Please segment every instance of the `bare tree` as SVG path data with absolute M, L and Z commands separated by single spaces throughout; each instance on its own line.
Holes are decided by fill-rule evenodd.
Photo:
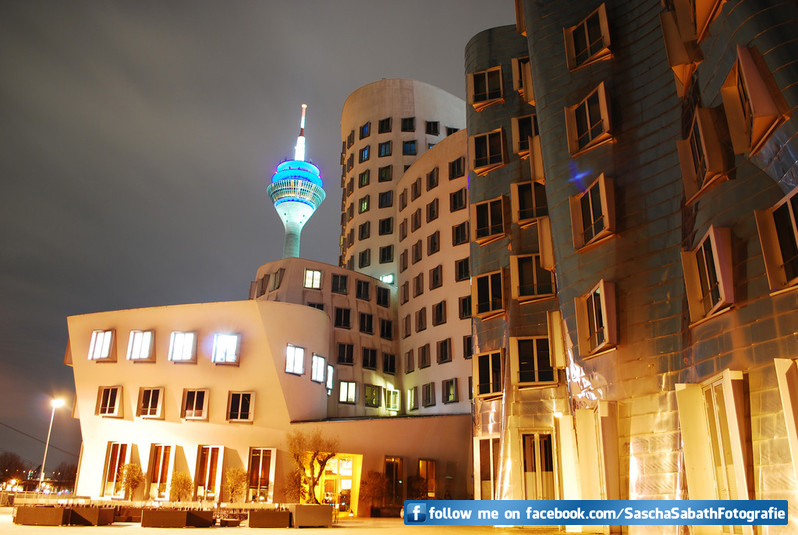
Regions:
M 17 453 L 7 452 L 2 452 L 0 455 L 0 481 L 4 482 L 13 479 L 24 479 L 25 473 L 29 467 Z
M 288 434 L 287 439 L 289 452 L 302 476 L 302 484 L 308 487 L 308 502 L 312 504 L 319 504 L 316 494 L 316 488 L 327 464 L 336 454 L 339 446 L 338 439 L 324 437 L 320 428 L 316 429 L 308 433 L 296 430 Z

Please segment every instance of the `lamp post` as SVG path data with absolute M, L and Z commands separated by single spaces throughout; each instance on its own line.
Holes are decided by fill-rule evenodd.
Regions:
M 52 411 L 44 452 L 43 460 L 41 468 L 39 490 L 41 492 L 43 491 L 44 475 L 45 465 L 53 424 L 55 412 L 57 408 L 64 406 L 65 403 L 63 399 L 52 399 L 51 401 Z

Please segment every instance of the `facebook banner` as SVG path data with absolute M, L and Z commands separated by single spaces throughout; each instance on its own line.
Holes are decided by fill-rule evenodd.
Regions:
M 406 525 L 746 525 L 786 525 L 788 521 L 788 502 L 784 500 L 762 500 L 758 501 L 732 500 L 567 500 L 534 501 L 516 500 L 451 500 L 417 501 L 406 500 L 404 510 L 404 521 Z

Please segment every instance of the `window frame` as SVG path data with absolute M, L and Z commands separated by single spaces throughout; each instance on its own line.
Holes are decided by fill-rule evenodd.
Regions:
M 353 381 L 349 381 L 339 380 L 339 397 L 338 402 L 341 404 L 353 405 L 357 403 L 357 382 Z
M 170 362 L 183 363 L 197 363 L 197 349 L 198 337 L 196 331 L 172 331 L 170 335 L 170 342 L 168 355 L 168 359 Z M 186 337 L 187 335 L 191 335 L 191 343 L 188 350 L 190 353 L 187 358 L 175 358 L 176 347 L 176 339 Z M 180 340 L 180 350 L 184 347 L 185 340 Z M 186 357 L 186 350 L 181 350 L 181 357 Z
M 582 154 L 597 147 L 613 141 L 610 105 L 604 82 L 601 82 L 598 86 L 589 92 L 582 100 L 571 106 L 566 106 L 564 110 L 569 151 L 572 157 L 576 158 Z M 598 109 L 599 117 L 593 118 L 597 120 L 591 124 L 591 108 L 589 102 L 595 94 L 598 100 Z M 586 123 L 587 131 L 580 136 L 579 131 L 579 118 L 583 113 Z M 589 136 L 585 144 L 580 144 L 580 137 Z M 592 132 L 599 125 L 601 126 L 601 131 Z
M 136 416 L 145 419 L 163 419 L 164 387 L 140 387 L 137 401 Z M 154 409 L 152 406 L 152 393 L 157 391 L 157 394 Z M 148 400 L 147 407 L 145 407 L 146 392 L 150 392 Z
M 504 89 L 502 67 L 503 66 L 499 65 L 471 73 L 467 77 L 467 90 L 468 102 L 477 112 L 481 111 L 491 105 L 504 102 Z M 484 84 L 484 91 L 481 90 Z M 498 81 L 498 87 L 495 86 Z
M 579 354 L 586 358 L 616 347 L 618 342 L 617 325 L 617 314 L 615 294 L 615 286 L 613 282 L 602 279 L 586 293 L 576 297 L 574 301 L 577 324 L 577 337 Z M 597 293 L 600 301 L 600 307 L 596 307 L 596 297 Z M 602 339 L 597 339 L 600 330 Z
M 504 312 L 505 308 L 504 293 L 504 271 L 501 269 L 495 271 L 484 273 L 477 276 L 473 277 L 474 281 L 472 285 L 472 316 L 480 318 L 484 320 L 497 316 Z M 488 285 L 487 308 L 480 305 L 481 279 L 488 279 Z M 499 295 L 498 299 L 494 294 L 498 284 Z M 481 303 L 485 303 L 484 299 Z
M 181 403 L 181 419 L 186 420 L 208 421 L 208 413 L 209 389 L 184 388 Z M 201 409 L 197 409 L 197 393 L 202 393 L 202 405 Z M 188 408 L 189 394 L 193 394 L 193 402 L 191 412 Z M 195 415 L 198 410 L 200 411 L 200 415 Z M 188 415 L 190 411 L 192 415 Z
M 575 25 L 563 29 L 567 64 L 570 71 L 576 71 L 586 66 L 612 57 L 610 46 L 610 36 L 605 4 L 603 2 L 599 7 Z M 575 33 L 584 32 L 585 43 L 587 55 L 582 60 L 578 57 L 574 37 Z M 598 16 L 598 28 L 601 34 L 591 42 L 590 37 L 588 22 L 594 16 Z M 590 53 L 593 44 L 597 44 L 602 46 Z
M 501 196 L 475 203 L 470 206 L 471 232 L 472 240 L 482 246 L 502 239 L 507 236 L 507 231 L 505 223 L 505 196 Z M 480 227 L 481 212 L 483 207 L 487 207 L 485 213 L 487 225 Z M 499 221 L 494 221 L 497 215 L 502 219 Z
M 504 129 L 500 127 L 496 129 L 478 134 L 469 137 L 469 154 L 473 154 L 472 165 L 472 170 L 479 176 L 485 176 L 490 172 L 503 166 L 507 163 L 508 159 Z M 496 147 L 498 141 L 498 152 L 495 151 Z M 484 151 L 484 155 L 480 154 Z
M 155 334 L 153 330 L 131 330 L 129 336 L 129 340 L 127 352 L 127 360 L 135 362 L 155 362 L 154 343 Z
M 115 329 L 93 330 L 89 343 L 88 360 L 100 362 L 116 362 L 116 342 Z
M 616 222 L 615 209 L 614 182 L 602 173 L 581 193 L 569 197 L 572 234 L 574 248 L 578 251 L 583 250 L 587 247 L 604 241 L 616 233 L 615 220 Z M 594 196 L 599 195 L 598 207 L 601 213 L 599 218 L 594 219 L 588 227 L 585 226 L 582 201 L 587 197 L 591 216 L 595 216 L 596 205 Z M 586 240 L 586 233 L 589 228 L 595 227 L 600 218 L 602 222 L 602 228 L 596 231 Z
M 542 253 L 531 253 L 533 254 L 515 255 L 510 255 L 511 297 L 521 303 L 529 303 L 551 298 L 556 295 L 556 281 L 554 275 L 551 270 L 547 269 L 543 263 Z M 531 259 L 533 263 L 537 260 L 532 272 L 532 284 L 533 288 L 531 292 L 524 290 L 522 283 L 522 276 L 524 273 L 522 269 L 522 260 Z M 549 275 L 550 284 L 541 286 L 538 278 L 542 271 Z M 549 291 L 538 291 L 539 287 L 542 290 L 551 290 Z
M 305 268 L 304 272 L 303 287 L 306 289 L 313 289 L 320 290 L 322 281 L 322 271 Z
M 530 180 L 511 184 L 511 194 L 510 198 L 511 206 L 511 218 L 512 222 L 518 223 L 521 228 L 526 228 L 536 223 L 539 218 L 548 216 L 548 206 L 546 193 L 544 184 L 538 181 Z M 529 186 L 529 195 L 531 198 L 532 207 L 525 207 L 524 191 Z M 538 202 L 541 196 L 544 203 Z
M 550 386 L 557 383 L 558 376 L 553 347 L 548 335 L 544 336 L 533 336 L 511 337 L 510 350 L 511 354 L 512 380 L 521 387 Z M 532 341 L 532 352 L 528 367 L 522 368 L 522 343 Z M 539 344 L 544 341 L 546 354 L 541 354 Z M 544 377 L 545 372 L 550 373 L 550 377 Z
M 715 184 L 728 179 L 727 172 L 729 166 L 727 161 L 728 157 L 715 122 L 715 111 L 707 108 L 696 108 L 692 119 L 690 128 L 687 138 L 676 141 L 685 195 L 685 204 L 689 205 L 710 187 Z
M 474 396 L 478 398 L 488 398 L 502 395 L 503 387 L 504 350 L 500 350 L 485 352 L 472 355 L 473 377 L 477 380 L 473 381 L 474 392 Z M 482 373 L 482 363 L 487 362 L 487 375 Z
M 729 228 L 711 226 L 694 249 L 681 252 L 681 257 L 690 318 L 692 323 L 714 316 L 733 305 L 734 301 L 734 288 L 732 276 L 732 253 L 731 232 Z M 711 259 L 711 266 L 707 261 Z
M 772 295 L 798 287 L 798 186 L 772 206 L 762 210 L 755 210 L 755 217 L 770 290 Z M 785 222 L 789 220 L 789 229 L 781 229 L 777 224 L 776 213 L 785 210 L 787 217 L 779 216 L 779 220 Z M 792 247 L 795 251 L 792 257 L 785 260 L 785 255 L 790 254 L 789 250 L 785 251 L 784 246 Z
M 368 384 L 364 384 L 364 406 L 368 408 L 380 408 L 382 399 L 382 387 L 378 385 Z
M 99 386 L 95 412 L 97 416 L 108 418 L 123 418 L 123 401 L 124 387 L 121 385 L 114 385 L 112 386 Z M 113 399 L 110 398 L 113 394 Z
M 288 343 L 286 346 L 285 359 L 285 373 L 300 376 L 304 374 L 305 370 L 305 348 L 303 347 Z
M 239 365 L 241 347 L 241 335 L 237 333 L 214 333 L 211 360 L 215 365 Z M 226 341 L 228 344 L 235 340 L 232 355 L 229 351 L 229 347 L 220 347 Z
M 251 391 L 230 391 L 228 394 L 228 399 L 226 415 L 226 420 L 230 423 L 251 423 L 254 419 L 255 397 L 255 392 Z M 235 396 L 239 396 L 238 411 L 234 413 L 234 407 L 233 405 Z M 247 410 L 246 415 L 242 417 L 245 396 L 247 400 Z M 233 417 L 235 413 L 238 417 Z

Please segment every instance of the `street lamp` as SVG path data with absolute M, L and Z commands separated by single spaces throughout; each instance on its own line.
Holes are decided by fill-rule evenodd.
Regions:
M 39 491 L 42 492 L 44 485 L 45 464 L 51 435 L 55 412 L 57 408 L 63 407 L 65 403 L 63 399 L 52 399 L 51 401 L 52 411 L 44 452 L 43 460 L 41 468 L 40 479 Z

